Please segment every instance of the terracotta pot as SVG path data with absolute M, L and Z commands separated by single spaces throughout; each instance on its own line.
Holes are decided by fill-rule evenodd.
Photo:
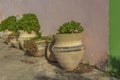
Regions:
M 53 53 L 56 58 L 56 59 L 62 68 L 67 71 L 70 71 L 76 68 L 80 62 L 82 58 L 84 52 L 84 48 L 81 40 L 82 36 L 82 34 L 80 33 L 74 33 L 72 34 L 58 34 L 54 35 L 55 41 L 55 43 L 53 47 Z
M 24 42 L 25 40 L 29 40 L 37 35 L 36 34 L 33 30 L 31 33 L 25 32 L 27 31 L 20 30 L 19 33 L 19 38 L 18 38 L 20 46 L 24 51 L 26 51 L 24 47 Z

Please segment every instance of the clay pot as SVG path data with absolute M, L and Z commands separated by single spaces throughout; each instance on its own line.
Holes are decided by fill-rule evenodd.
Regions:
M 45 40 L 36 40 L 38 41 L 32 40 L 25 40 L 25 42 L 24 46 L 26 49 L 27 54 L 33 56 L 37 57 L 44 56 L 45 55 L 46 45 L 47 45 Z
M 54 35 L 55 43 L 52 49 L 53 51 L 54 56 L 55 56 L 57 61 L 64 70 L 69 71 L 70 71 L 76 68 L 80 62 L 82 58 L 84 51 L 84 47 L 81 40 L 82 36 L 82 34 L 80 33 L 73 33 L 71 34 L 58 34 Z
M 40 41 L 35 41 L 37 48 L 37 52 L 32 56 L 41 57 L 39 56 L 44 56 L 45 54 L 46 47 L 47 45 L 45 40 L 38 40 Z

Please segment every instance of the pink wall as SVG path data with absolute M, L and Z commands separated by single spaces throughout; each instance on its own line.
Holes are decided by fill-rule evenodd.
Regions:
M 71 20 L 75 20 L 81 22 L 84 28 L 83 41 L 85 45 L 86 49 L 85 50 L 85 54 L 83 60 L 84 62 L 88 62 L 92 64 L 96 64 L 101 62 L 105 60 L 106 57 L 107 59 L 108 47 L 108 2 L 109 4 L 108 0 L 0 0 L 1 1 L 0 3 L 1 3 L 4 16 L 5 17 L 10 16 L 8 15 L 13 15 L 25 13 L 31 12 L 36 13 L 39 19 L 41 27 L 41 32 L 42 30 L 43 35 L 50 35 L 55 34 L 58 27 L 65 22 Z

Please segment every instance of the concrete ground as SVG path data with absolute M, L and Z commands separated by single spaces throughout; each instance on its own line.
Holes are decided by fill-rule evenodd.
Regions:
M 100 71 L 95 69 L 92 71 L 88 73 L 80 74 L 78 73 L 66 72 L 59 67 L 57 63 L 49 63 L 44 56 L 42 57 L 33 57 L 25 55 L 25 52 L 21 50 L 14 48 L 10 47 L 4 43 L 2 39 L 0 39 L 0 80 L 118 80 L 109 76 L 105 75 L 106 74 Z

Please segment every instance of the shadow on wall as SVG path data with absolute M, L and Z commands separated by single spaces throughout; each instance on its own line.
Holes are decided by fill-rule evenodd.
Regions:
M 120 78 L 120 59 L 116 58 L 117 57 L 110 56 L 110 75 L 115 76 L 115 77 Z

